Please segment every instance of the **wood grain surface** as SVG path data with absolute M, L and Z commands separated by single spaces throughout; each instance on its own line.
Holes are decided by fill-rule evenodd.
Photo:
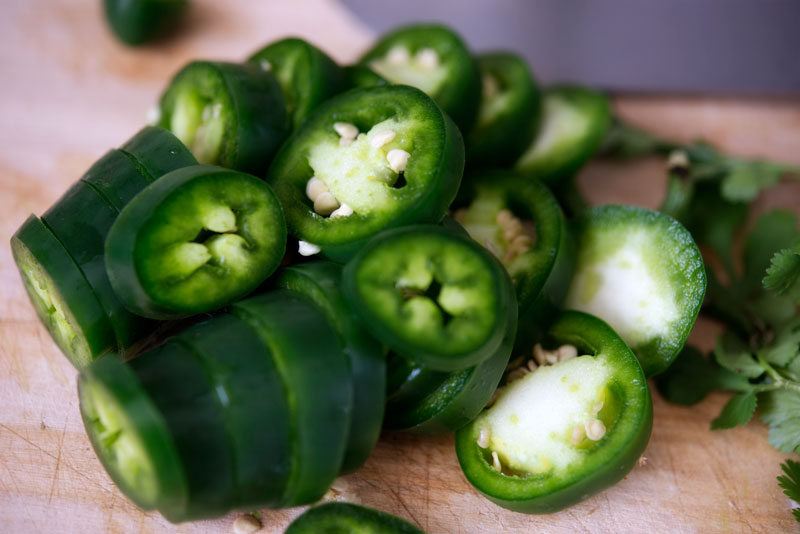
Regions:
M 179 35 L 139 50 L 126 49 L 111 38 L 103 23 L 99 0 L 3 0 L 0 6 L 0 324 L 0 533 L 182 532 L 187 533 L 231 533 L 234 514 L 218 520 L 172 526 L 156 513 L 142 514 L 118 492 L 97 461 L 81 426 L 75 391 L 75 371 L 50 340 L 26 298 L 8 248 L 9 237 L 30 212 L 40 214 L 107 149 L 120 145 L 143 124 L 144 114 L 176 69 L 193 58 L 241 59 L 266 42 L 292 33 L 312 40 L 340 61 L 352 61 L 370 42 L 372 35 L 332 0 L 272 2 L 197 0 Z M 537 517 L 507 512 L 479 496 L 465 481 L 455 460 L 452 437 L 422 438 L 387 432 L 363 470 L 335 482 L 338 496 L 402 516 L 431 533 L 714 532 L 788 532 L 797 530 L 789 512 L 791 504 L 774 481 L 784 456 L 767 445 L 765 427 L 757 422 L 725 432 L 711 432 L 707 427 L 727 398 L 717 393 L 692 409 L 669 405 L 654 392 L 655 422 L 646 462 L 615 487 L 561 513 Z M 736 154 L 768 156 L 800 164 L 800 102 L 751 99 L 685 98 L 624 95 L 616 98 L 616 108 L 623 117 L 665 136 L 686 140 L 701 136 Z M 663 170 L 656 160 L 628 165 L 593 164 L 580 177 L 582 187 L 593 202 L 622 202 L 657 207 L 664 190 Z M 300 509 L 262 512 L 265 533 L 280 533 Z M 758 202 L 763 207 L 798 204 L 800 192 L 794 183 Z M 707 349 L 712 343 L 715 325 L 701 322 L 692 339 Z

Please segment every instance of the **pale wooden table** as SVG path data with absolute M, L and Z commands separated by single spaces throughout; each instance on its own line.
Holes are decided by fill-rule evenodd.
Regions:
M 91 163 L 111 147 L 118 146 L 142 125 L 144 114 L 174 71 L 192 58 L 240 59 L 266 42 L 292 33 L 310 39 L 341 61 L 354 60 L 373 36 L 332 0 L 265 2 L 198 0 L 183 34 L 158 46 L 129 51 L 113 40 L 103 26 L 98 0 L 3 0 L 0 10 L 0 298 L 0 531 L 5 533 L 182 532 L 230 532 L 234 516 L 172 527 L 156 513 L 142 514 L 117 491 L 94 456 L 80 423 L 75 390 L 75 372 L 42 329 L 23 291 L 7 245 L 11 235 L 30 212 L 41 214 Z M 727 432 L 709 432 L 708 425 L 726 399 L 718 393 L 692 409 L 669 405 L 654 393 L 655 424 L 645 466 L 636 469 L 621 484 L 562 513 L 540 517 L 512 513 L 490 504 L 467 485 L 455 460 L 451 437 L 423 438 L 387 433 L 362 471 L 339 480 L 335 485 L 346 498 L 402 516 L 432 533 L 615 532 L 779 532 L 796 530 L 788 501 L 774 482 L 784 456 L 766 444 L 766 428 L 758 422 Z M 737 154 L 769 156 L 800 164 L 800 101 L 629 97 L 617 98 L 617 109 L 624 116 L 659 133 L 684 140 L 702 136 Z M 627 202 L 655 208 L 665 187 L 660 162 L 647 161 L 625 166 L 593 163 L 580 180 L 594 202 Z M 262 511 L 266 533 L 279 533 L 299 511 Z M 797 187 L 790 185 L 760 203 L 764 206 L 800 199 Z M 708 348 L 714 327 L 702 324 L 692 338 Z

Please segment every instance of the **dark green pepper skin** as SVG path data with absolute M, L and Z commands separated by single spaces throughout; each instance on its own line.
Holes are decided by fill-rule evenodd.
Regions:
M 517 331 L 517 316 L 511 312 L 508 317 L 505 337 L 493 356 L 476 366 L 462 371 L 447 373 L 427 369 L 396 355 L 392 355 L 388 365 L 390 370 L 388 381 L 393 382 L 392 391 L 387 395 L 386 416 L 384 420 L 384 429 L 403 430 L 418 434 L 434 435 L 454 432 L 474 419 L 490 400 L 500 381 L 509 360 Z
M 176 133 L 173 118 L 180 97 L 189 93 L 202 104 L 221 106 L 219 113 L 224 117 L 224 129 L 211 144 L 219 143 L 218 147 L 205 155 L 202 150 L 196 149 L 194 153 L 201 163 L 218 165 L 262 176 L 268 167 L 272 157 L 288 134 L 289 125 L 285 102 L 281 88 L 275 76 L 253 64 L 238 64 L 222 62 L 195 61 L 188 64 L 175 75 L 160 100 L 161 115 L 159 125 Z M 183 143 L 191 145 L 188 139 L 182 138 Z
M 280 501 L 280 507 L 296 506 L 317 501 L 324 495 L 340 471 L 347 444 L 352 410 L 352 390 L 348 363 L 335 332 L 323 313 L 304 296 L 285 290 L 277 290 L 235 303 L 233 313 L 252 326 L 269 347 L 276 367 L 282 379 L 290 413 L 290 434 L 292 455 L 288 482 Z
M 214 517 L 224 514 L 235 505 L 235 462 L 222 408 L 211 377 L 194 353 L 180 344 L 169 342 L 131 361 L 130 365 L 136 374 L 142 386 L 163 417 L 176 446 L 182 468 L 187 479 L 188 495 L 185 501 L 176 505 L 165 503 L 157 508 L 170 522 L 177 522 Z
M 411 55 L 424 48 L 431 48 L 439 54 L 441 64 L 449 69 L 445 80 L 430 95 L 454 121 L 465 136 L 472 128 L 476 119 L 480 100 L 481 84 L 479 72 L 476 64 L 463 40 L 449 28 L 441 25 L 411 25 L 398 28 L 382 36 L 378 42 L 361 58 L 360 63 L 369 66 L 392 83 L 407 83 L 402 80 L 393 79 L 375 68 L 374 62 L 381 59 L 395 46 L 407 47 Z
M 236 488 L 236 507 L 278 507 L 289 477 L 290 467 L 290 414 L 282 383 L 269 349 L 254 329 L 242 320 L 230 314 L 221 314 L 181 332 L 173 340 L 196 354 L 210 377 L 214 388 L 221 400 L 226 430 L 234 449 Z
M 108 152 L 96 162 L 92 166 L 81 178 L 81 182 L 85 182 L 93 189 L 110 205 L 118 212 L 140 191 L 153 181 L 153 177 L 144 171 L 132 156 L 119 149 L 113 149 Z
M 274 188 L 284 207 L 288 231 L 299 239 L 321 246 L 323 255 L 342 264 L 353 256 L 374 234 L 384 229 L 416 223 L 438 223 L 444 216 L 460 185 L 464 162 L 463 140 L 457 128 L 449 118 L 427 95 L 412 87 L 391 85 L 351 90 L 324 103 L 315 113 L 283 146 L 270 167 L 267 180 Z M 305 192 L 306 184 L 315 173 L 309 164 L 309 150 L 322 142 L 339 142 L 333 127 L 334 123 L 342 121 L 354 124 L 363 130 L 391 118 L 402 121 L 411 120 L 416 124 L 411 141 L 415 147 L 404 173 L 404 186 L 386 185 L 390 205 L 364 215 L 357 210 L 353 215 L 332 219 L 316 214 Z
M 369 334 L 355 314 L 347 305 L 341 292 L 340 286 L 342 267 L 332 262 L 319 261 L 285 267 L 277 274 L 274 282 L 275 286 L 301 293 L 308 297 L 323 311 L 342 341 L 343 349 L 349 360 L 353 395 L 353 408 L 347 448 L 342 465 L 342 474 L 353 472 L 365 462 L 378 440 L 384 413 L 386 382 L 386 359 L 382 345 Z
M 131 158 L 137 165 L 142 173 L 150 177 L 150 182 L 154 181 L 169 172 L 177 169 L 198 164 L 197 160 L 183 143 L 167 129 L 157 126 L 145 126 L 124 144 L 120 147 L 121 151 Z
M 376 510 L 348 503 L 338 502 L 331 502 L 312 507 L 297 518 L 288 527 L 284 534 L 327 534 L 348 533 L 371 534 L 424 534 L 422 530 L 395 516 Z
M 342 290 L 349 304 L 374 334 L 392 350 L 431 369 L 450 372 L 466 369 L 489 359 L 503 343 L 511 319 L 517 312 L 513 286 L 505 270 L 490 253 L 465 235 L 437 226 L 414 225 L 383 232 L 375 236 L 345 267 L 342 278 Z
M 376 73 L 371 69 L 363 65 L 350 65 L 342 68 L 345 81 L 345 85 L 347 89 L 370 87 L 385 85 L 389 83 L 386 79 Z
M 105 13 L 108 24 L 115 34 L 123 43 L 133 46 L 142 44 L 171 28 L 189 4 L 188 0 L 104 0 Z
M 291 129 L 296 130 L 320 104 L 347 88 L 344 75 L 340 66 L 321 50 L 303 39 L 295 37 L 289 37 L 269 44 L 252 54 L 248 60 L 263 69 L 273 73 L 281 86 L 290 118 Z
M 484 456 L 483 450 L 477 445 L 478 429 L 474 423 L 456 432 L 456 451 L 460 465 L 468 481 L 491 501 L 505 508 L 518 512 L 544 514 L 556 512 L 583 500 L 617 483 L 633 469 L 648 443 L 652 427 L 652 402 L 646 380 L 636 357 L 614 331 L 598 318 L 583 313 L 568 311 L 558 316 L 549 332 L 550 340 L 559 344 L 567 343 L 578 347 L 579 353 L 605 359 L 612 368 L 615 385 L 622 398 L 617 419 L 604 437 L 579 465 L 570 466 L 568 475 L 560 478 L 545 475 L 526 477 L 503 474 L 494 469 Z
M 106 270 L 115 292 L 128 309 L 142 316 L 160 319 L 177 318 L 218 309 L 250 293 L 278 267 L 285 249 L 286 233 L 280 204 L 268 185 L 253 176 L 218 167 L 198 165 L 181 169 L 166 175 L 142 191 L 122 211 L 109 232 L 105 249 Z M 175 267 L 179 259 L 168 254 L 173 247 L 201 242 L 210 259 L 188 271 L 170 271 L 165 275 L 161 271 Z M 210 209 L 221 209 L 236 218 L 231 229 L 207 229 L 206 215 Z M 214 244 L 229 236 L 239 239 L 228 248 L 214 253 Z M 204 232 L 217 235 L 206 238 Z
M 175 443 L 169 431 L 165 420 L 130 367 L 118 358 L 106 357 L 98 360 L 83 370 L 78 378 L 78 395 L 83 423 L 95 453 L 118 488 L 142 510 L 160 509 L 176 509 L 183 508 L 188 497 L 187 481 Z M 152 499 L 148 499 L 134 491 L 118 471 L 108 453 L 106 444 L 99 437 L 95 427 L 96 423 L 86 404 L 85 395 L 91 387 L 100 387 L 121 406 L 146 448 L 145 454 L 153 466 L 153 471 L 158 477 L 158 495 Z
M 477 56 L 478 67 L 484 80 L 483 97 L 475 126 L 466 138 L 466 154 L 470 166 L 483 166 L 506 167 L 511 166 L 518 159 L 533 140 L 539 127 L 541 112 L 541 93 L 525 60 L 517 54 L 509 52 L 494 52 Z M 502 101 L 494 105 L 490 93 L 493 89 L 492 83 L 496 84 Z
M 611 122 L 611 112 L 608 99 L 601 93 L 580 86 L 558 86 L 546 90 L 542 98 L 542 109 L 541 126 L 532 143 L 516 162 L 514 169 L 525 175 L 538 179 L 550 187 L 561 188 L 584 166 L 600 147 Z M 580 134 L 566 135 L 567 138 L 555 145 L 553 139 L 557 137 L 553 132 L 559 132 L 560 126 L 577 119 L 583 122 Z M 539 144 L 539 140 L 548 140 L 548 144 Z M 566 117 L 562 112 L 567 111 Z
M 117 343 L 107 315 L 78 265 L 56 237 L 38 217 L 31 215 L 14 234 L 11 240 L 11 249 L 29 297 L 40 319 L 62 352 L 77 369 L 84 368 L 101 355 L 115 348 Z M 31 278 L 38 276 L 48 276 L 57 295 L 52 295 L 47 302 L 38 296 L 40 283 Z M 66 333 L 58 323 L 62 320 L 61 313 L 70 331 Z

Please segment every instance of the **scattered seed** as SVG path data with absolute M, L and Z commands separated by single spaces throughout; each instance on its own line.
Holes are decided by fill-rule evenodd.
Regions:
M 646 465 L 648 460 L 645 456 L 642 456 L 638 459 L 637 464 L 638 467 L 642 467 Z
M 305 191 L 307 196 L 312 202 L 316 200 L 319 195 L 325 192 L 329 192 L 329 188 L 323 181 L 316 177 L 313 177 L 307 182 Z
M 558 356 L 556 353 L 550 352 L 546 352 L 545 356 L 545 360 L 546 364 L 551 365 L 558 363 Z
M 161 119 L 161 108 L 157 105 L 153 105 L 147 110 L 146 115 L 146 123 L 150 125 L 155 125 L 159 123 Z
M 355 140 L 354 138 L 350 138 L 340 137 L 339 141 L 339 145 L 342 146 L 348 146 L 352 145 Z
M 421 48 L 415 55 L 415 62 L 425 70 L 430 71 L 435 70 L 439 65 L 439 57 L 437 52 L 432 48 Z
M 539 343 L 536 343 L 533 348 L 533 356 L 537 364 L 541 366 L 546 365 L 546 361 L 545 358 L 546 352 Z
M 499 211 L 496 217 L 496 223 L 504 229 L 507 225 L 514 217 L 513 213 L 507 209 Z
M 488 402 L 487 403 L 486 407 L 489 407 L 493 405 L 496 401 L 499 395 L 502 388 L 498 387 L 493 393 Z
M 604 405 L 604 401 L 601 401 L 597 403 L 590 409 L 593 414 L 597 414 L 602 409 Z
M 386 62 L 390 64 L 396 65 L 407 64 L 410 60 L 410 54 L 408 49 L 402 46 L 393 46 L 389 51 L 386 56 Z
M 488 447 L 490 442 L 490 436 L 489 432 L 487 428 L 481 428 L 479 436 L 477 443 L 479 447 L 484 449 Z
M 340 206 L 339 202 L 336 199 L 328 190 L 319 194 L 314 201 L 314 211 L 319 214 L 325 216 L 329 215 Z
M 530 373 L 530 370 L 526 367 L 520 367 L 513 370 L 508 373 L 506 379 L 508 384 L 521 378 Z
M 260 68 L 265 71 L 271 71 L 272 67 L 271 63 L 267 60 L 261 60 L 259 64 Z
M 452 217 L 455 221 L 461 223 L 459 224 L 463 224 L 465 220 L 468 213 L 468 210 L 465 208 L 461 208 L 454 212 L 452 216 Z
M 319 253 L 321 249 L 318 245 L 301 240 L 298 243 L 298 253 L 302 256 L 311 256 Z
M 351 123 L 343 122 L 334 122 L 333 128 L 340 137 L 344 139 L 355 139 L 358 135 L 359 131 L 357 127 Z
M 585 435 L 584 427 L 580 425 L 575 425 L 572 430 L 570 438 L 570 443 L 576 446 L 581 443 Z
M 336 209 L 330 214 L 330 218 L 345 217 L 352 215 L 354 211 L 349 205 L 342 203 L 340 207 Z
M 395 138 L 396 134 L 393 130 L 382 130 L 374 135 L 370 143 L 373 148 L 379 148 L 390 142 Z
M 399 173 L 403 171 L 406 167 L 408 161 L 410 157 L 410 154 L 404 150 L 400 149 L 394 149 L 388 152 L 386 157 L 390 167 L 391 167 L 394 172 Z
M 233 529 L 236 534 L 250 534 L 259 530 L 262 528 L 262 523 L 254 516 L 250 514 L 243 514 L 236 518 L 233 525 Z
M 527 363 L 527 368 L 528 368 L 530 372 L 534 372 L 538 369 L 538 365 L 536 363 L 533 359 L 529 359 Z
M 567 344 L 560 346 L 557 350 L 559 361 L 565 361 L 577 357 L 578 353 L 577 349 L 574 345 Z
M 502 470 L 502 465 L 501 465 L 499 457 L 496 451 L 492 451 L 492 464 L 495 470 L 499 471 L 498 472 Z
M 597 441 L 603 438 L 606 432 L 606 428 L 602 421 L 598 419 L 591 419 L 585 423 L 585 428 L 587 437 L 593 441 Z
M 515 358 L 508 363 L 505 370 L 508 371 L 512 370 L 520 366 L 525 362 L 526 356 L 522 355 Z

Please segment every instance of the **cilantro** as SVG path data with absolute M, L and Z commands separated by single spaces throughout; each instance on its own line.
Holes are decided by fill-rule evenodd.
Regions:
M 771 257 L 769 269 L 768 267 L 766 271 L 766 275 L 762 281 L 764 288 L 775 292 L 780 295 L 785 295 L 792 299 L 793 302 L 800 303 L 800 244 L 796 244 L 794 247 L 781 250 Z
M 760 376 L 764 373 L 763 367 L 756 361 L 746 345 L 730 332 L 725 332 L 722 336 L 717 339 L 714 354 L 717 362 L 722 366 L 738 374 L 748 378 L 756 378 Z
M 800 463 L 799 463 L 788 458 L 781 466 L 784 475 L 778 476 L 777 479 L 780 487 L 784 490 L 784 494 L 796 503 L 800 502 Z M 794 508 L 792 512 L 797 522 L 800 522 L 800 508 Z
M 800 233 L 797 229 L 797 219 L 795 215 L 789 212 L 777 210 L 760 215 L 753 228 L 747 237 L 743 252 L 743 280 L 749 291 L 756 291 L 763 290 L 762 282 L 765 272 L 770 266 L 770 260 L 775 253 L 783 249 L 793 246 L 800 238 Z
M 720 191 L 723 197 L 730 201 L 753 201 L 761 190 L 772 187 L 777 184 L 787 168 L 782 165 L 761 161 L 730 161 L 729 166 L 729 171 L 722 180 Z
M 763 422 L 771 426 L 768 440 L 776 449 L 786 452 L 796 452 L 800 450 L 800 393 L 794 391 L 780 390 L 776 390 L 763 393 L 759 396 L 761 402 L 760 417 Z
M 757 404 L 757 398 L 755 392 L 749 391 L 734 395 L 724 407 L 719 416 L 712 421 L 711 426 L 712 430 L 733 428 L 733 427 L 746 424 L 752 417 Z

